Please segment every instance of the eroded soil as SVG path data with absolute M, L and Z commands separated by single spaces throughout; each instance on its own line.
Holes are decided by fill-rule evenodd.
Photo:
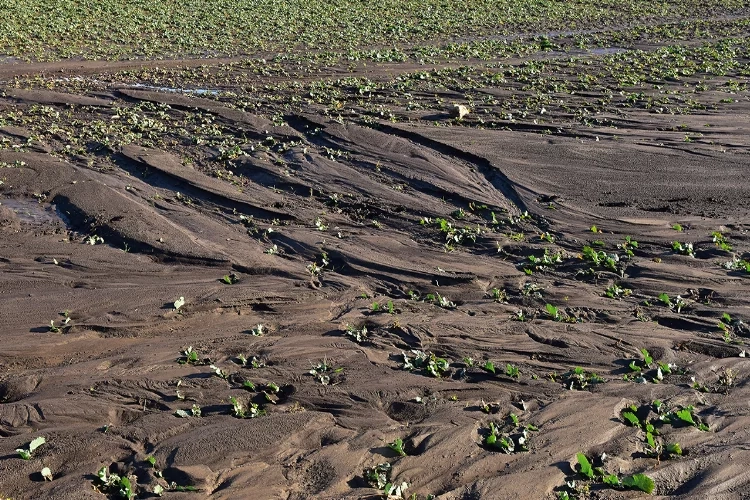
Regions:
M 397 62 L 242 58 L 188 64 L 152 62 L 9 65 L 0 69 L 5 86 L 0 113 L 0 494 L 15 498 L 103 498 L 92 486 L 102 465 L 130 478 L 141 499 L 157 485 L 196 486 L 198 493 L 166 492 L 167 498 L 367 498 L 379 494 L 362 479 L 363 469 L 389 461 L 393 479 L 410 483 L 408 492 L 447 498 L 554 498 L 570 479 L 586 484 L 574 468 L 576 452 L 607 456 L 605 471 L 622 476 L 643 472 L 656 482 L 655 494 L 683 498 L 744 498 L 750 479 L 747 337 L 750 242 L 748 43 L 747 18 L 719 18 L 683 35 L 608 35 L 584 49 L 573 34 L 558 35 L 550 49 L 533 38 L 524 54 L 440 55 L 420 64 L 420 53 Z M 657 457 L 646 448 L 644 431 L 627 425 L 620 412 L 635 404 L 644 418 L 655 418 L 654 400 L 675 411 L 689 407 L 709 429 L 662 423 L 658 440 L 682 445 L 683 457 Z M 510 413 L 539 429 L 529 433 L 529 451 L 507 454 L 482 444 L 490 422 L 508 423 Z M 450 363 L 440 377 L 404 368 L 402 352 L 430 352 Z M 246 407 L 255 402 L 267 415 L 241 419 L 231 415 L 230 396 Z M 637 498 L 641 493 L 593 485 L 592 498 Z M 14 452 L 40 434 L 48 441 L 25 462 Z M 587 259 L 584 246 L 618 257 L 613 265 Z M 326 385 L 307 372 L 322 361 L 332 368 Z M 576 383 L 575 366 L 604 379 L 582 387 Z M 402 437 L 407 455 L 401 458 L 386 445 Z M 672 250 L 674 242 L 694 244 L 694 256 Z M 461 120 L 451 117 L 453 103 L 472 111 Z M 199 353 L 196 363 L 179 363 L 190 346 Z M 174 415 L 199 405 L 201 417 Z M 55 479 L 46 483 L 39 472 L 46 465 Z M 604 294 L 614 284 L 622 290 L 615 299 Z M 359 343 L 347 330 L 368 330 Z M 664 292 L 673 300 L 671 309 L 657 298 Z M 643 367 L 642 348 L 655 359 Z M 496 374 L 480 368 L 493 361 Z

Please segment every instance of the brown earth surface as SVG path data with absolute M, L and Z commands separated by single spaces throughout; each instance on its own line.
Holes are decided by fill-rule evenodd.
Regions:
M 750 485 L 750 363 L 744 355 L 750 317 L 749 272 L 722 268 L 725 261 L 750 259 L 750 129 L 750 102 L 746 75 L 698 75 L 662 84 L 677 92 L 685 81 L 715 81 L 702 97 L 708 107 L 685 114 L 634 108 L 603 107 L 594 124 L 577 123 L 550 101 L 548 114 L 491 127 L 482 119 L 478 95 L 502 101 L 526 91 L 520 84 L 403 92 L 371 91 L 396 117 L 366 116 L 358 96 L 340 105 L 293 101 L 298 83 L 352 75 L 382 83 L 421 70 L 419 64 L 330 65 L 309 76 L 257 73 L 227 60 L 205 63 L 206 82 L 192 64 L 171 63 L 160 78 L 149 74 L 157 62 L 98 67 L 93 63 L 50 64 L 0 69 L 7 86 L 0 101 L 0 378 L 0 494 L 15 499 L 102 499 L 92 486 L 101 466 L 130 477 L 141 499 L 157 484 L 197 487 L 199 492 L 167 492 L 166 498 L 375 498 L 379 493 L 362 479 L 364 468 L 391 462 L 393 480 L 409 482 L 409 492 L 449 499 L 554 498 L 570 479 L 585 483 L 576 471 L 576 453 L 607 457 L 605 471 L 622 476 L 643 472 L 654 480 L 656 497 L 746 499 Z M 644 431 L 625 424 L 621 411 L 636 404 L 639 418 L 657 418 L 654 400 L 663 401 L 664 414 L 693 406 L 695 419 L 709 428 L 661 422 L 658 441 L 681 444 L 683 457 L 648 454 Z M 517 438 L 510 414 L 539 429 L 528 433 L 528 450 L 507 454 L 483 444 L 491 421 Z M 402 365 L 412 349 L 434 354 L 450 362 L 440 378 Z M 212 125 L 234 138 L 239 148 L 185 139 Z M 619 257 L 615 267 L 597 266 L 582 255 L 585 244 Z M 606 488 L 595 482 L 591 498 L 641 498 L 642 492 Z M 245 419 L 233 417 L 230 396 L 246 407 L 256 402 L 266 415 Z M 725 96 L 718 88 L 731 79 L 744 84 L 724 106 L 711 108 Z M 14 452 L 39 435 L 48 441 L 24 461 Z M 155 87 L 219 88 L 224 94 L 194 95 Z M 472 112 L 459 122 L 446 111 L 451 103 L 468 104 Z M 435 68 L 492 67 L 487 62 L 441 62 Z M 322 362 L 331 367 L 326 385 L 308 372 Z M 694 257 L 671 250 L 673 241 L 694 243 Z M 603 378 L 580 387 L 575 367 Z M 604 296 L 614 283 L 633 292 L 618 298 Z M 685 306 L 668 308 L 657 296 L 682 297 Z M 712 239 L 717 230 L 726 236 L 732 250 L 721 250 Z M 387 447 L 398 437 L 404 440 L 404 458 Z M 237 103 L 264 93 L 265 101 L 255 107 Z M 623 245 L 627 235 L 638 242 L 629 258 Z M 201 417 L 174 414 L 196 404 Z M 643 368 L 641 349 L 647 349 L 655 361 Z M 197 361 L 184 363 L 189 346 L 199 353 Z M 717 325 L 724 312 L 731 316 L 724 333 Z M 367 329 L 361 343 L 345 332 Z M 55 480 L 43 481 L 41 468 L 50 467 Z M 545 305 L 558 306 L 560 317 L 554 320 Z M 86 130 L 86 136 L 75 141 L 70 130 Z M 261 88 L 265 81 L 279 83 L 278 90 Z M 420 98 L 434 109 L 407 104 Z M 496 375 L 479 367 L 494 362 Z M 502 62 L 523 67 L 522 59 Z

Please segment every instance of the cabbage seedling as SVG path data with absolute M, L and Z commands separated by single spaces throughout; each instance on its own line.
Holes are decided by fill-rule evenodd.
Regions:
M 390 481 L 391 471 L 391 465 L 388 463 L 380 463 L 375 466 L 364 469 L 363 474 L 364 479 L 371 487 L 383 490 Z
M 672 244 L 672 248 L 674 252 L 691 257 L 695 258 L 695 255 L 693 243 L 682 243 L 675 240 Z
M 221 281 L 226 284 L 231 285 L 235 284 L 239 282 L 239 278 L 235 273 L 231 273 L 222 277 Z
M 357 343 L 361 343 L 367 340 L 368 331 L 366 325 L 364 325 L 360 328 L 347 324 L 345 328 L 345 335 L 352 337 Z
M 176 300 L 174 301 L 173 305 L 175 310 L 178 311 L 185 303 L 185 298 L 181 296 Z
M 30 460 L 34 451 L 41 445 L 46 443 L 46 439 L 43 437 L 37 437 L 31 441 L 26 449 L 17 449 L 15 450 L 22 459 L 26 460 Z
M 97 473 L 97 478 L 94 485 L 96 490 L 105 493 L 117 494 L 121 497 L 128 499 L 132 499 L 134 496 L 132 489 L 130 480 L 126 477 L 115 474 L 109 474 L 108 467 L 104 466 Z
M 42 477 L 46 480 L 51 481 L 53 480 L 53 475 L 50 468 L 48 467 L 44 467 L 41 471 L 41 473 Z
M 403 457 L 407 455 L 403 447 L 403 440 L 400 438 L 396 438 L 393 442 L 388 444 L 388 446 L 391 450 L 395 451 L 398 455 Z

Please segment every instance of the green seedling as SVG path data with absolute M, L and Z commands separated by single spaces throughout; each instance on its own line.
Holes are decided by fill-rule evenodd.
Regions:
M 250 402 L 247 407 L 237 400 L 235 397 L 231 396 L 229 399 L 232 406 L 230 411 L 231 415 L 237 418 L 254 418 L 262 416 L 266 414 L 266 411 L 261 408 L 257 403 Z
M 672 244 L 672 248 L 674 252 L 691 257 L 695 257 L 695 253 L 693 243 L 682 243 L 675 240 Z
M 595 225 L 593 225 L 590 227 L 590 231 L 593 233 L 599 233 L 603 232 Z
M 490 361 L 487 361 L 481 368 L 488 372 L 494 374 L 496 373 L 494 364 Z
M 43 437 L 37 437 L 30 442 L 27 448 L 23 449 L 15 449 L 16 453 L 24 460 L 30 460 L 35 450 L 40 446 L 46 443 L 46 439 Z
M 673 423 L 678 421 L 696 427 L 700 430 L 704 431 L 708 431 L 709 427 L 705 424 L 701 422 L 693 413 L 694 408 L 691 405 L 680 410 L 674 411 L 667 416 L 667 419 Z
M 620 298 L 629 296 L 633 293 L 631 289 L 624 288 L 614 283 L 608 287 L 605 291 L 604 296 L 614 299 L 620 299 Z
M 626 488 L 632 489 L 636 489 L 644 492 L 648 494 L 652 493 L 655 487 L 654 481 L 649 477 L 643 474 L 636 474 L 631 476 L 625 477 L 622 481 L 622 485 Z
M 209 368 L 213 371 L 214 375 L 218 377 L 226 380 L 229 376 L 228 372 L 212 364 Z
M 235 284 L 239 282 L 239 278 L 235 273 L 231 273 L 222 277 L 221 281 L 226 284 L 231 285 Z
M 672 229 L 678 232 L 682 232 L 684 230 L 683 226 L 678 223 L 672 225 Z
M 505 374 L 510 377 L 513 378 L 519 378 L 520 374 L 519 368 L 517 366 L 510 364 L 506 364 Z
M 308 373 L 314 377 L 323 385 L 336 385 L 337 381 L 331 384 L 331 376 L 340 373 L 345 369 L 341 368 L 333 369 L 332 366 L 328 365 L 327 361 L 324 357 L 324 360 L 320 361 L 317 365 L 313 366 Z
M 183 418 L 196 417 L 200 417 L 202 414 L 201 407 L 194 403 L 192 407 L 189 411 L 185 410 L 179 409 L 174 412 L 174 415 Z
M 192 346 L 190 346 L 182 353 L 184 357 L 178 361 L 181 364 L 191 364 L 195 365 L 200 364 L 200 360 L 198 352 L 194 350 Z
M 624 249 L 625 255 L 631 258 L 634 256 L 634 252 L 638 247 L 638 242 L 630 236 L 626 236 L 624 242 L 620 246 Z
M 256 336 L 262 336 L 266 333 L 266 329 L 267 330 L 263 324 L 258 324 L 250 330 L 251 335 Z
M 487 293 L 495 302 L 502 303 L 508 303 L 508 297 L 507 292 L 503 289 L 493 288 Z
M 728 270 L 743 271 L 750 274 L 750 261 L 741 259 L 734 255 L 733 259 L 722 264 L 722 267 Z
M 41 470 L 41 474 L 45 481 L 52 481 L 53 479 L 53 475 L 50 468 L 49 467 L 45 467 Z
M 177 311 L 182 307 L 184 306 L 185 302 L 185 298 L 181 296 L 176 300 L 175 300 L 173 304 L 175 311 Z
M 410 350 L 411 356 L 402 351 L 403 361 L 403 369 L 411 371 L 422 369 L 428 374 L 439 379 L 449 369 L 449 362 L 444 358 L 437 357 L 434 353 L 428 353 L 418 350 Z
M 164 487 L 158 484 L 156 484 L 153 488 L 152 492 L 157 496 L 160 497 L 162 497 L 165 490 Z
M 134 495 L 130 481 L 128 477 L 117 475 L 119 474 L 110 474 L 108 468 L 105 466 L 98 470 L 94 486 L 96 490 L 103 493 L 112 494 L 128 499 L 132 499 Z
M 242 388 L 250 391 L 256 391 L 256 387 L 255 384 L 248 380 L 244 380 L 242 386 Z
M 400 438 L 396 438 L 393 442 L 388 444 L 388 446 L 391 450 L 395 451 L 398 455 L 403 457 L 407 455 L 403 447 L 403 440 Z
M 345 335 L 350 337 L 358 343 L 362 343 L 368 340 L 368 330 L 365 324 L 360 329 L 353 325 L 347 324 L 344 331 Z
M 733 248 L 729 244 L 724 234 L 718 231 L 714 231 L 712 234 L 712 240 L 718 248 L 724 251 L 730 252 Z
M 515 321 L 525 322 L 527 319 L 527 317 L 523 309 L 518 309 L 512 316 L 511 314 L 511 319 Z
M 603 267 L 616 273 L 619 260 L 619 256 L 616 254 L 608 254 L 603 251 L 598 251 L 589 246 L 584 246 L 582 252 L 584 259 L 591 262 L 598 267 Z
M 400 484 L 392 484 L 390 483 L 386 484 L 382 490 L 383 491 L 383 495 L 387 500 L 391 500 L 400 499 L 404 498 L 405 492 L 409 486 L 407 482 L 403 482 Z
M 393 302 L 390 299 L 387 303 L 387 310 L 389 314 L 393 315 L 395 314 L 395 310 Z
M 152 466 L 152 468 L 156 468 L 156 458 L 152 456 L 149 456 L 144 460 Z
M 264 253 L 271 255 L 278 255 L 279 251 L 278 246 L 275 244 L 273 244 L 270 248 L 266 249 Z
M 590 462 L 586 456 L 582 453 L 579 453 L 576 455 L 578 464 L 578 472 L 583 476 L 589 479 L 594 479 L 594 470 Z
M 363 474 L 364 479 L 371 487 L 382 490 L 390 482 L 391 472 L 391 465 L 388 463 L 381 463 L 371 467 L 364 469 Z
M 546 304 L 545 309 L 546 307 L 547 314 L 555 321 L 559 321 L 563 318 L 561 316 L 558 308 L 550 304 Z
M 554 243 L 555 239 L 553 235 L 548 232 L 544 232 L 540 234 L 540 239 L 549 243 Z
M 604 379 L 595 373 L 587 371 L 580 367 L 575 367 L 574 369 L 560 376 L 551 373 L 550 378 L 554 381 L 561 381 L 566 388 L 570 390 L 586 390 L 590 385 L 604 382 Z
M 528 441 L 530 432 L 538 430 L 536 426 L 530 425 L 524 427 L 520 425 L 520 422 L 517 416 L 511 413 L 502 428 L 497 425 L 493 422 L 490 422 L 483 444 L 489 448 L 501 451 L 504 453 L 509 454 L 528 451 Z

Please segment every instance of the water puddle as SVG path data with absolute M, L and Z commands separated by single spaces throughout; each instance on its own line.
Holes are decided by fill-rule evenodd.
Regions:
M 21 223 L 35 225 L 39 226 L 44 225 L 68 225 L 65 216 L 58 211 L 55 205 L 26 199 L 6 199 L 0 198 L 0 206 L 11 210 L 16 216 Z

